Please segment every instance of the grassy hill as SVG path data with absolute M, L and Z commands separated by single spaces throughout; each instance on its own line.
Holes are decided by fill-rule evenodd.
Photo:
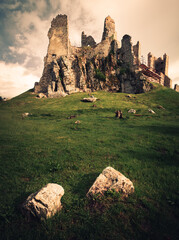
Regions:
M 124 93 L 93 92 L 94 96 L 101 99 L 94 104 L 98 107 L 93 107 L 93 103 L 87 103 L 79 101 L 84 97 L 88 97 L 86 93 L 79 93 L 57 99 L 37 99 L 33 93 L 29 91 L 7 102 L 0 102 L 0 217 L 1 239 L 66 239 L 70 240 L 81 239 L 106 239 L 111 240 L 116 239 L 164 239 L 169 240 L 178 239 L 179 195 L 179 172 L 178 168 L 179 144 L 178 136 L 179 130 L 179 94 L 172 90 L 157 85 L 154 90 L 146 94 L 132 95 L 130 99 Z M 20 211 L 20 206 L 31 193 L 36 191 L 48 183 L 56 183 L 62 185 L 65 190 L 65 194 L 62 199 L 63 208 L 61 212 L 49 220 L 42 222 L 26 222 Z M 88 190 L 102 170 L 107 166 L 111 166 L 118 170 L 133 182 L 136 192 L 127 199 L 122 199 L 120 194 L 111 193 L 99 200 L 91 201 L 87 200 L 85 196 Z M 115 119 L 115 112 L 118 108 L 122 110 L 124 119 Z M 23 112 L 28 112 L 32 115 L 22 119 Z M 136 115 L 127 112 L 132 108 L 137 110 Z M 149 113 L 148 108 L 154 110 L 156 114 Z M 75 119 L 67 119 L 72 115 L 76 115 Z M 158 108 L 159 104 L 163 106 L 165 110 Z M 79 120 L 81 124 L 75 124 L 75 120 Z

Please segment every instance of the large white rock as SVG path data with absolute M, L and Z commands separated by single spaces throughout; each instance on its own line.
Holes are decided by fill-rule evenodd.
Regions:
M 127 198 L 128 194 L 132 194 L 134 191 L 134 187 L 132 182 L 122 174 L 118 171 L 111 167 L 108 167 L 103 170 L 103 171 L 98 177 L 92 186 L 89 190 L 87 194 L 87 197 L 89 197 L 100 194 L 104 194 L 106 191 L 111 190 L 115 190 L 116 192 L 120 192 L 125 196 L 126 196 Z
M 53 183 L 49 183 L 44 187 L 37 192 L 36 193 L 32 193 L 27 199 L 22 206 L 22 211 L 26 216 L 29 220 L 30 220 L 32 216 L 41 219 L 41 220 L 46 219 L 52 216 L 62 208 L 61 203 L 61 198 L 64 194 L 64 190 L 62 186 Z

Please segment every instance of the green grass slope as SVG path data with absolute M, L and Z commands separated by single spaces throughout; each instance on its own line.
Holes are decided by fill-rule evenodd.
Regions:
M 130 98 L 126 97 L 127 94 L 102 92 L 93 92 L 94 96 L 101 99 L 94 104 L 98 107 L 92 107 L 94 103 L 85 103 L 80 101 L 83 97 L 87 97 L 87 93 L 79 93 L 57 99 L 36 99 L 34 94 L 29 91 L 9 101 L 0 103 L 0 219 L 1 239 L 62 239 L 66 240 L 85 239 L 106 239 L 111 240 L 116 239 L 178 239 L 179 193 L 178 147 L 179 117 L 179 94 L 172 90 L 157 85 L 154 90 L 144 94 L 134 95 Z M 20 212 L 20 207 L 29 194 L 38 190 L 48 183 L 56 183 L 62 185 L 65 190 L 65 194 L 62 199 L 63 208 L 61 212 L 49 220 L 42 222 L 27 222 Z M 85 195 L 92 184 L 103 169 L 110 165 L 122 173 L 133 182 L 136 192 L 127 199 L 121 198 L 120 194 L 108 193 L 105 197 L 91 201 L 87 200 Z M 124 119 L 115 119 L 115 112 L 118 108 L 122 110 Z M 137 115 L 127 113 L 130 108 L 136 109 Z M 33 114 L 26 118 L 22 119 L 22 113 L 27 112 Z M 153 109 L 157 114 L 148 113 L 148 108 Z M 66 119 L 72 115 L 76 115 L 75 119 Z M 157 105 L 162 105 L 166 110 L 159 109 Z M 76 120 L 80 120 L 81 124 L 75 124 Z

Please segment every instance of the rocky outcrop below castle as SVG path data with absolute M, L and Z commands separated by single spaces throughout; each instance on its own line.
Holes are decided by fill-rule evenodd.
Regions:
M 179 92 L 179 85 L 177 84 L 175 84 L 174 89 L 176 92 Z
M 150 82 L 157 82 L 163 85 L 167 82 L 169 88 L 171 84 L 170 80 L 167 76 L 168 58 L 169 57 L 165 56 L 165 64 L 161 63 L 162 59 L 159 61 L 153 57 L 149 57 L 150 63 L 149 61 L 150 66 L 146 66 L 140 62 L 140 42 L 133 46 L 131 38 L 129 35 L 125 35 L 122 39 L 121 44 L 117 41 L 117 34 L 115 30 L 115 22 L 109 15 L 105 20 L 104 25 L 104 29 L 101 42 L 97 44 L 96 43 L 92 36 L 87 36 L 83 31 L 81 43 L 83 47 L 75 47 L 70 45 L 68 30 L 68 20 L 66 15 L 59 15 L 54 19 L 53 19 L 48 33 L 49 43 L 47 54 L 44 60 L 44 68 L 42 76 L 39 83 L 35 83 L 34 91 L 37 93 L 43 93 L 50 97 L 57 97 L 64 96 L 75 92 L 103 90 L 130 93 L 142 93 L 150 90 L 153 86 Z M 157 72 L 154 68 L 156 63 L 159 70 L 161 64 L 167 68 L 163 67 L 162 72 Z

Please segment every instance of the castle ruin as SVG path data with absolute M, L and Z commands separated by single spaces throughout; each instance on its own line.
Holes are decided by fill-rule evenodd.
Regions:
M 172 82 L 168 75 L 168 56 L 164 54 L 163 58 L 156 58 L 150 52 L 148 55 L 148 65 L 141 63 L 141 47 L 139 42 L 135 45 L 132 44 L 132 38 L 128 35 L 124 35 L 121 42 L 121 46 L 117 39 L 117 34 L 115 30 L 115 22 L 109 15 L 104 22 L 104 29 L 101 42 L 97 44 L 92 36 L 87 36 L 83 31 L 81 37 L 81 47 L 77 47 L 71 46 L 69 39 L 68 26 L 68 20 L 66 15 L 59 15 L 52 20 L 51 27 L 48 32 L 49 42 L 47 54 L 44 60 L 44 68 L 42 76 L 39 83 L 35 83 L 34 92 L 39 93 L 41 92 L 45 94 L 49 97 L 59 97 L 76 92 L 102 90 L 130 93 L 140 93 L 148 91 L 154 86 L 150 82 L 155 82 L 167 87 L 171 87 Z

